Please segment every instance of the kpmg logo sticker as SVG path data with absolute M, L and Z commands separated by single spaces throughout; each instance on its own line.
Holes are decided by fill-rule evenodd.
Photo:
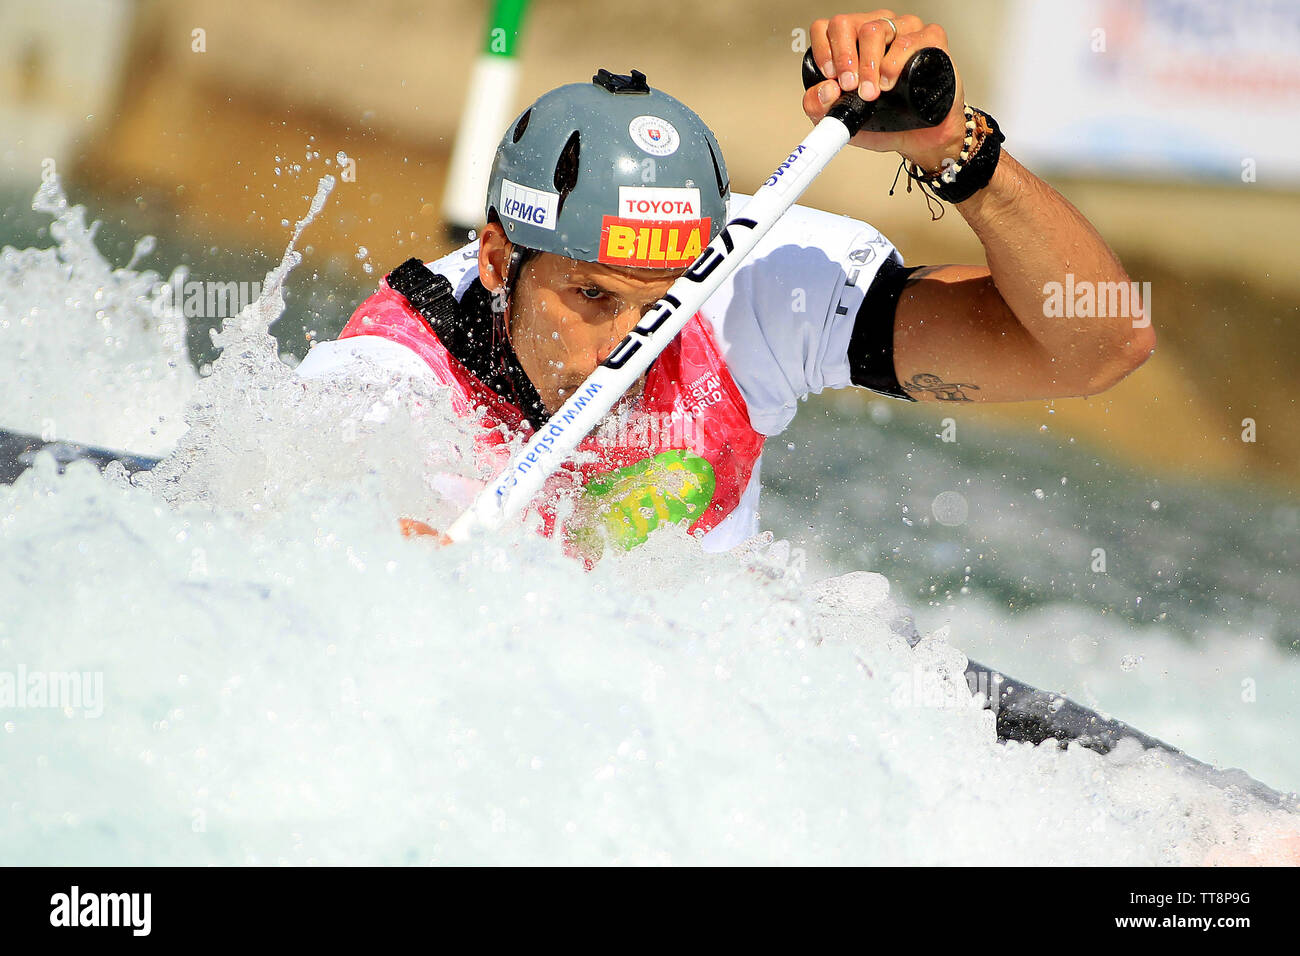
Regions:
M 633 119 L 629 125 L 629 134 L 634 143 L 645 152 L 658 157 L 668 156 L 675 152 L 680 144 L 678 132 L 672 124 L 662 118 L 650 115 L 642 115 Z
M 699 218 L 700 202 L 699 188 L 655 187 L 639 187 L 619 186 L 619 217 L 626 219 L 665 220 L 689 220 Z
M 552 230 L 556 229 L 556 222 L 559 196 L 555 193 L 528 188 L 507 179 L 502 179 L 500 195 L 500 214 L 505 217 Z
M 775 187 L 779 193 L 784 194 L 794 185 L 797 179 L 797 175 L 790 172 L 793 166 L 802 162 L 806 163 L 816 158 L 816 152 L 801 143 L 774 172 L 763 185 L 770 187 Z

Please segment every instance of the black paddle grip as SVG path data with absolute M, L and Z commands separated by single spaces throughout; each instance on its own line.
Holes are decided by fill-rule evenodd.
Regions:
M 897 132 L 937 126 L 952 109 L 957 79 L 950 59 L 944 51 L 933 47 L 920 50 L 908 60 L 893 88 L 880 94 L 876 101 L 864 101 L 855 91 L 842 94 L 827 113 L 844 122 L 852 135 L 862 130 L 877 132 Z M 816 63 L 810 47 L 802 61 L 803 84 L 806 89 L 826 80 Z

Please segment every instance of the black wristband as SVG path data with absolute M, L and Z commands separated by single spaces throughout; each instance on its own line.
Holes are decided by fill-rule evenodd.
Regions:
M 989 129 L 976 152 L 960 167 L 950 181 L 945 180 L 946 173 L 926 176 L 915 172 L 914 167 L 908 169 L 908 175 L 930 189 L 937 198 L 949 203 L 959 203 L 971 197 L 990 182 L 1001 155 L 1001 144 L 1006 140 L 995 119 L 981 110 L 973 110 L 984 118 Z
M 921 267 L 904 267 L 895 258 L 889 258 L 882 264 L 867 291 L 856 315 L 848 349 L 851 383 L 902 400 L 916 402 L 915 398 L 902 389 L 896 374 L 893 352 L 893 338 L 898 301 L 908 280 Z

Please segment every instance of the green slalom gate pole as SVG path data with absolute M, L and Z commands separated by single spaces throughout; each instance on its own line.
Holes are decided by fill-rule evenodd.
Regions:
M 443 214 L 449 236 L 462 241 L 481 226 L 486 192 L 495 149 L 506 126 L 512 117 L 518 80 L 517 48 L 529 0 L 494 0 L 484 46 L 474 64 L 454 148 L 443 201 Z

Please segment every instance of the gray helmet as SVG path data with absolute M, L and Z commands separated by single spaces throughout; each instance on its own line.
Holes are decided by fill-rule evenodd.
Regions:
M 600 70 L 590 84 L 569 84 L 546 93 L 516 119 L 500 143 L 493 163 L 486 205 L 488 221 L 497 216 L 512 244 L 584 261 L 645 268 L 680 268 L 690 264 L 725 224 L 729 182 L 717 140 L 696 113 L 671 96 L 648 87 L 645 76 L 635 69 L 629 77 Z

